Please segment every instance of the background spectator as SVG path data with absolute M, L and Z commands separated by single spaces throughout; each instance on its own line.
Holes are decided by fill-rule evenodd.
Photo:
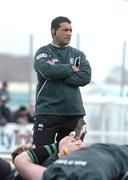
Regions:
M 34 122 L 35 110 L 35 106 L 33 105 L 29 105 L 29 107 L 27 109 L 27 113 L 29 118 L 29 122 L 32 123 Z
M 8 90 L 8 84 L 5 80 L 4 82 L 2 82 L 0 90 L 0 97 L 3 102 L 3 103 L 7 103 L 10 99 L 10 94 Z
M 19 124 L 26 124 L 32 122 L 32 118 L 28 112 L 27 108 L 24 106 L 20 106 L 18 110 L 13 113 L 13 122 L 15 122 Z
M 6 123 L 11 122 L 12 118 L 11 117 L 11 112 L 9 108 L 5 106 L 5 104 L 3 100 L 2 100 L 0 96 L 0 125 L 6 125 Z

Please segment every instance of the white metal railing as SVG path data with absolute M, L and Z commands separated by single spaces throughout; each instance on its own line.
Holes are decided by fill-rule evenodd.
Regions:
M 112 97 L 97 97 L 91 96 L 93 97 L 85 97 L 83 98 L 86 111 L 85 121 L 87 122 L 87 130 L 88 132 L 85 139 L 87 143 L 93 143 L 97 142 L 108 143 L 113 143 L 124 144 L 124 143 L 128 144 L 128 98 Z

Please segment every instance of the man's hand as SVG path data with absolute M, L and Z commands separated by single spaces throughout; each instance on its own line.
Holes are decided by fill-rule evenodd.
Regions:
M 67 136 L 63 138 L 59 143 L 59 151 L 58 156 L 59 158 L 69 154 L 72 153 L 72 152 L 85 147 L 85 144 L 78 138 L 76 138 L 72 136 Z
M 77 72 L 81 70 L 77 67 L 75 66 L 74 66 L 72 66 L 73 72 Z
M 49 60 L 46 62 L 51 65 L 55 65 L 55 63 L 53 61 Z

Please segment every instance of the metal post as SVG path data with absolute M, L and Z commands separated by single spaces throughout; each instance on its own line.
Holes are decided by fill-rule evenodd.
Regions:
M 29 105 L 33 103 L 32 94 L 33 96 L 33 87 L 32 89 L 33 81 L 33 38 L 34 40 L 32 33 L 29 38 L 29 63 L 30 61 L 29 66 Z
M 126 41 L 124 41 L 123 45 L 123 49 L 122 60 L 121 71 L 121 75 L 120 88 L 120 96 L 123 97 L 124 93 L 125 79 L 125 68 L 126 54 Z
M 76 48 L 79 49 L 80 49 L 80 34 L 78 32 L 76 35 Z

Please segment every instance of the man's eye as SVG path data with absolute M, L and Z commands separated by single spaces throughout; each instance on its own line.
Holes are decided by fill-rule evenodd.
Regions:
M 63 31 L 68 32 L 68 31 L 72 32 L 72 29 L 66 29 Z

